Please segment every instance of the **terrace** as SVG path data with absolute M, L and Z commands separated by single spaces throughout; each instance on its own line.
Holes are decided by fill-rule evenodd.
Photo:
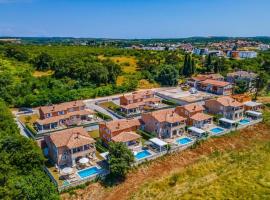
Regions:
M 107 164 L 101 156 L 97 153 L 97 157 L 83 157 L 78 160 L 77 161 L 75 165 L 71 167 L 63 167 L 61 168 L 56 165 L 51 164 L 51 162 L 47 161 L 45 170 L 47 173 L 58 187 L 60 191 L 64 189 L 78 185 L 84 183 L 84 182 L 93 180 L 98 176 L 104 176 L 109 173 Z
M 178 88 L 166 89 L 162 90 L 156 93 L 156 95 L 167 100 L 169 100 L 175 102 L 179 105 L 185 105 L 190 103 L 201 102 L 210 99 L 214 98 L 216 95 L 200 91 L 195 92 L 197 93 L 192 93 L 189 91 L 183 91 L 180 87 L 176 87 Z

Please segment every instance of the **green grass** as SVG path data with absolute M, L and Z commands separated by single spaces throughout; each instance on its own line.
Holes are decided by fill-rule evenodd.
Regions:
M 140 189 L 130 198 L 135 200 L 154 199 L 156 200 L 161 199 L 218 199 L 269 199 L 270 195 L 270 142 L 257 142 L 249 149 L 244 150 L 240 152 L 236 151 L 224 153 L 218 152 L 213 152 L 210 156 L 202 158 L 194 164 L 186 168 L 161 179 L 154 181 L 148 182 L 140 187 Z

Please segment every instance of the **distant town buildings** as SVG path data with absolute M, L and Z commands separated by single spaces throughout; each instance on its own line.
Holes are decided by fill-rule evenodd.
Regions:
M 241 59 L 250 58 L 256 58 L 257 56 L 257 52 L 253 51 L 228 51 L 227 53 L 227 57 L 232 58 L 243 58 Z

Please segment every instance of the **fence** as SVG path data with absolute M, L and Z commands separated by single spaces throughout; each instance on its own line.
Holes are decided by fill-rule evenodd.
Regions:
M 70 183 L 63 185 L 59 185 L 52 174 L 51 173 L 45 166 L 44 168 L 43 168 L 45 172 L 49 177 L 54 184 L 56 185 L 59 192 L 66 190 L 73 187 L 84 184 L 88 182 L 95 181 L 95 180 L 104 178 L 105 176 L 109 174 L 109 171 L 104 169 L 102 172 L 96 175 L 90 176 L 90 177 L 79 180 L 74 181 L 71 183 Z

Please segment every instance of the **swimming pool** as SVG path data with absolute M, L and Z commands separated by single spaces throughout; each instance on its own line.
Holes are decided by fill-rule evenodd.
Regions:
M 239 124 L 244 125 L 251 123 L 250 122 L 250 120 L 248 119 L 243 119 L 239 121 Z
M 97 168 L 98 167 L 90 167 L 92 168 L 83 169 L 85 170 L 78 171 L 78 175 L 79 175 L 81 179 L 83 179 L 96 174 L 100 173 L 102 170 Z
M 223 130 L 225 129 L 218 127 L 216 127 L 210 130 L 211 132 L 211 133 L 215 134 L 219 134 L 225 131 Z
M 142 151 L 141 151 L 135 154 L 135 158 L 138 160 L 148 157 L 152 155 L 149 151 L 145 150 L 144 150 Z
M 177 139 L 176 142 L 180 145 L 185 145 L 192 142 L 193 140 L 192 139 L 188 137 L 184 137 L 184 138 Z

